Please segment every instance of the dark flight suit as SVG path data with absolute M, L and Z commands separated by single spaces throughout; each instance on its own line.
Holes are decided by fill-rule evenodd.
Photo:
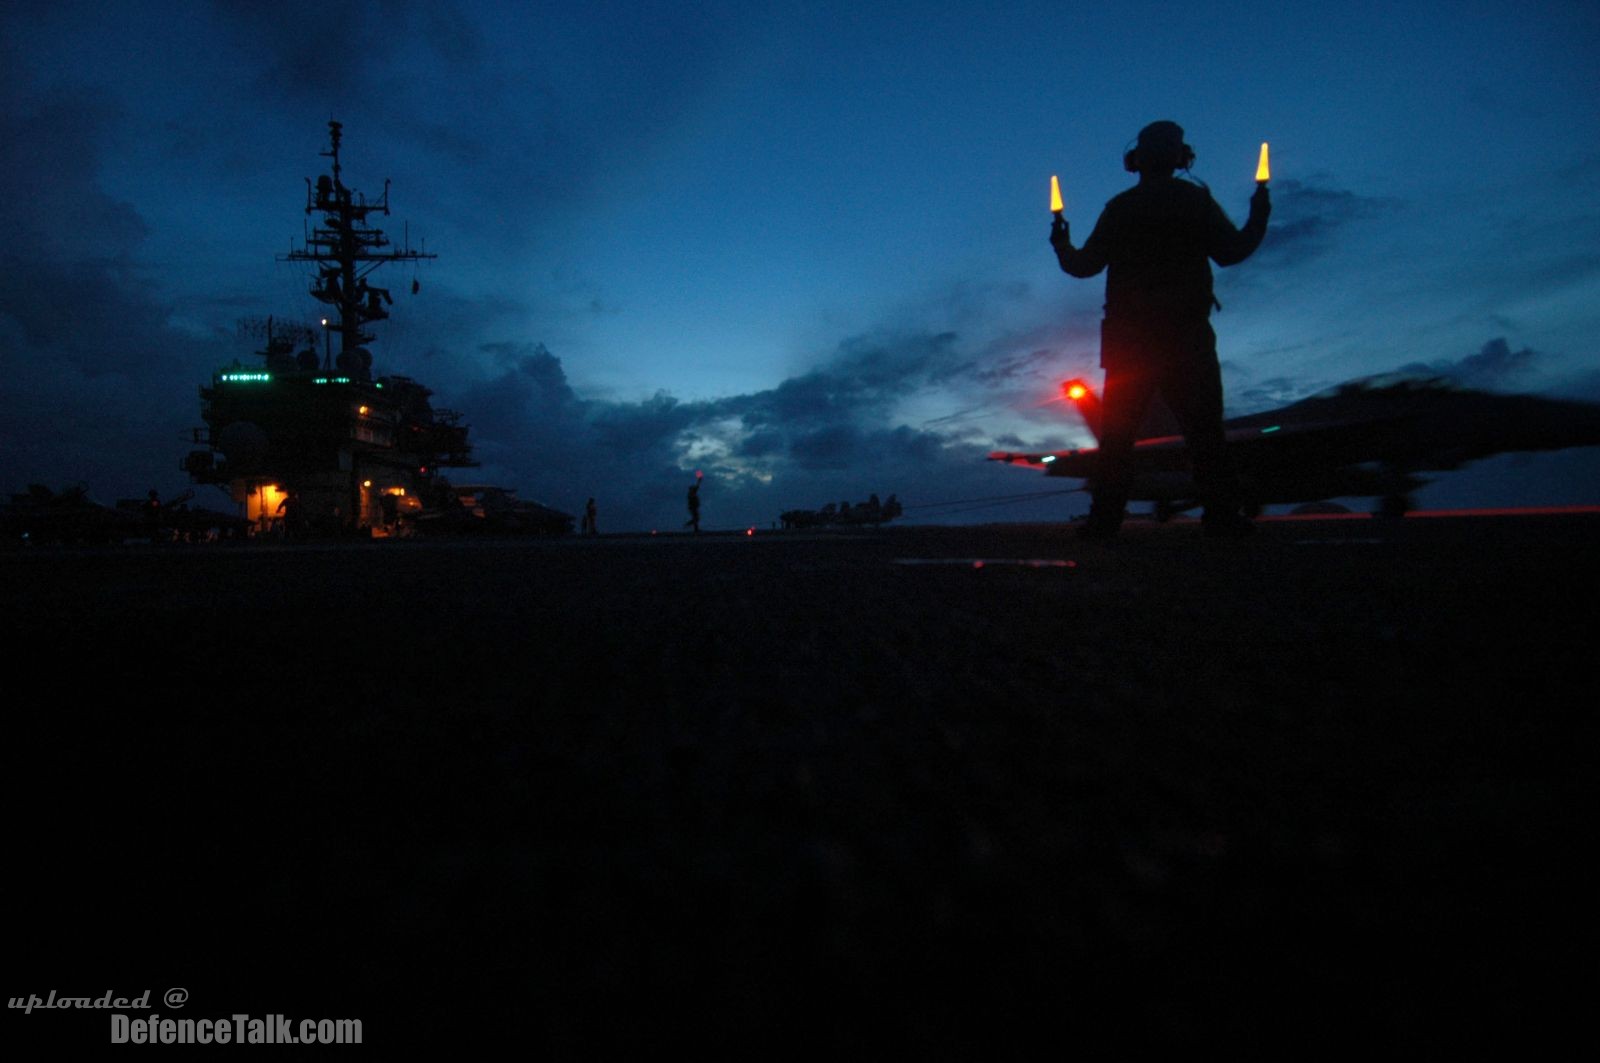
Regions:
M 1082 249 L 1074 249 L 1065 235 L 1053 241 L 1062 270 L 1083 279 L 1108 270 L 1100 363 L 1105 372 L 1098 476 L 1094 479 L 1090 523 L 1102 531 L 1113 531 L 1120 524 L 1127 500 L 1133 443 L 1152 397 L 1159 392 L 1177 418 L 1185 437 L 1207 520 L 1217 525 L 1238 520 L 1239 486 L 1224 442 L 1222 391 L 1215 336 L 1208 319 L 1214 303 L 1210 262 L 1229 267 L 1253 254 L 1264 236 L 1270 205 L 1263 190 L 1252 198 L 1250 218 L 1242 230 L 1235 227 L 1205 188 L 1177 177 L 1144 175 L 1138 184 L 1110 200 Z

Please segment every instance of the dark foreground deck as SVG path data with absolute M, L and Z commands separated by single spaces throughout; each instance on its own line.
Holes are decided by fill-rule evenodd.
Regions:
M 507 1034 L 533 1049 L 879 1049 L 909 1056 L 1010 1056 L 1041 1033 L 1054 1046 L 1151 1041 L 1281 1047 L 1542 1038 L 1578 1029 L 1592 999 L 1595 793 L 1592 759 L 1600 515 L 1268 522 L 1250 543 L 1203 543 L 1194 525 L 1137 526 L 1114 547 L 1078 546 L 1059 527 L 899 528 L 847 536 L 762 535 L 320 547 L 10 551 L 0 554 L 7 656 L 8 994 L 153 993 L 151 1010 L 191 1019 L 246 1014 L 363 1019 L 366 1044 L 475 1047 Z M 8 1031 L 65 1046 L 106 1042 L 106 1012 L 7 1012 Z M 190 991 L 182 1010 L 160 1004 L 169 986 Z

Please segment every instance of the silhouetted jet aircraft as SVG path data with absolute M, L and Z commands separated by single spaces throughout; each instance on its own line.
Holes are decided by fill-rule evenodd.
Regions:
M 1504 452 L 1556 450 L 1600 444 L 1600 406 L 1588 403 L 1464 389 L 1443 379 L 1394 374 L 1350 381 L 1273 411 L 1230 419 L 1224 424 L 1249 512 L 1270 504 L 1308 503 L 1343 497 L 1380 498 L 1378 513 L 1399 516 L 1411 507 L 1410 494 L 1428 482 L 1416 473 L 1457 469 L 1468 462 Z M 1131 500 L 1150 501 L 1159 520 L 1199 505 L 1183 438 L 1159 401 L 1144 427 L 1152 432 L 1135 444 Z M 1087 448 L 1043 453 L 992 452 L 989 460 L 1042 469 L 1049 475 L 1094 481 L 1099 451 Z M 1065 381 L 1063 391 L 1099 438 L 1099 398 L 1083 379 Z

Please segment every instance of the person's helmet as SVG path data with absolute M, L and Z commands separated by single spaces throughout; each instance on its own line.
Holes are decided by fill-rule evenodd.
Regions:
M 1135 146 L 1124 154 L 1124 168 L 1129 172 L 1140 172 L 1146 169 L 1156 170 L 1187 169 L 1193 164 L 1195 157 L 1193 149 L 1184 142 L 1184 130 L 1174 122 L 1164 120 L 1150 123 L 1139 132 Z

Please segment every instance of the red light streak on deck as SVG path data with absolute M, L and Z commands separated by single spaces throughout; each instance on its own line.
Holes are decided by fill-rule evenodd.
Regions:
M 937 557 L 904 557 L 893 559 L 892 563 L 900 566 L 969 567 L 977 571 L 989 566 L 1003 566 L 1033 569 L 1074 569 L 1078 567 L 1076 560 L 1048 558 L 985 558 Z
M 1600 505 L 1563 505 L 1565 506 L 1502 507 L 1417 510 L 1403 514 L 1406 519 L 1485 517 L 1542 516 L 1581 514 L 1600 514 Z M 1390 519 L 1363 512 L 1344 513 L 1285 514 L 1261 516 L 1258 520 L 1271 522 L 1286 521 L 1324 521 Z

